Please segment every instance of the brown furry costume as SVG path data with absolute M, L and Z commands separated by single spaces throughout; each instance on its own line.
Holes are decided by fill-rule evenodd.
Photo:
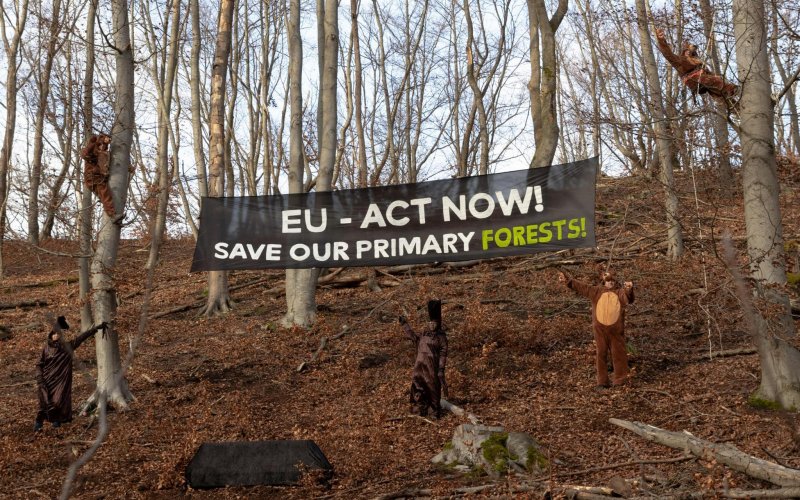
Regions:
M 448 340 L 441 321 L 441 301 L 433 300 L 428 303 L 429 316 L 431 320 L 425 329 L 419 335 L 414 331 L 403 316 L 399 318 L 401 324 L 407 336 L 416 344 L 416 356 L 415 363 L 412 373 L 412 382 L 410 390 L 410 400 L 412 407 L 412 412 L 423 416 L 427 415 L 429 406 L 437 418 L 441 416 L 441 396 L 447 396 L 447 387 L 445 379 L 445 370 L 448 351 Z
M 84 161 L 84 185 L 91 191 L 97 195 L 103 206 L 105 212 L 112 220 L 115 216 L 115 210 L 112 193 L 108 185 L 110 172 L 109 167 L 109 153 L 108 149 L 111 141 L 110 135 L 102 134 L 91 136 L 86 146 L 81 152 L 81 156 Z
M 614 287 L 595 286 L 570 278 L 565 277 L 563 273 L 558 277 L 569 288 L 591 300 L 594 337 L 596 345 L 596 362 L 597 384 L 604 387 L 609 385 L 609 378 L 607 364 L 607 354 L 610 349 L 613 367 L 612 384 L 617 385 L 623 384 L 627 380 L 629 373 L 628 363 L 624 335 L 624 322 L 626 306 L 634 301 L 633 284 L 627 281 L 624 287 L 617 288 L 613 273 L 605 272 L 601 276 L 604 283 L 612 283 Z
M 737 103 L 735 97 L 739 88 L 731 83 L 726 83 L 722 77 L 708 70 L 702 60 L 698 58 L 697 46 L 686 42 L 680 55 L 673 53 L 665 38 L 663 30 L 657 29 L 656 34 L 659 50 L 670 63 L 678 72 L 683 82 L 692 92 L 702 94 L 706 93 L 715 98 L 722 101 L 729 107 L 735 107 Z

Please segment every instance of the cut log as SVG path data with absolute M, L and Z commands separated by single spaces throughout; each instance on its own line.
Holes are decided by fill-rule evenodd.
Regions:
M 800 470 L 788 468 L 747 454 L 728 444 L 718 444 L 695 437 L 686 431 L 680 432 L 667 431 L 647 424 L 611 418 L 609 422 L 633 432 L 651 441 L 673 448 L 687 451 L 698 457 L 709 460 L 713 459 L 719 463 L 758 479 L 782 486 L 800 486 Z
M 0 310 L 4 310 L 20 308 L 26 308 L 43 307 L 48 306 L 48 302 L 43 300 L 36 300 L 32 301 L 22 301 L 14 303 L 0 304 Z

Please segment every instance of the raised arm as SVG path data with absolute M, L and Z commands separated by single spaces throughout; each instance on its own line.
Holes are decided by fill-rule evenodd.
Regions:
M 98 331 L 102 329 L 104 330 L 107 328 L 107 324 L 108 323 L 104 322 L 100 324 L 95 326 L 84 332 L 70 342 L 70 347 L 74 350 L 78 348 L 85 340 L 92 336 Z
M 419 336 L 411 327 L 404 316 L 399 316 L 398 320 L 404 331 L 407 336 L 415 343 L 419 341 Z
M 635 298 L 633 288 L 633 282 L 627 281 L 629 282 L 624 282 L 622 292 L 623 290 L 624 302 L 625 305 L 633 303 Z
M 660 29 L 656 29 L 656 33 L 657 45 L 659 50 L 662 54 L 673 66 L 677 67 L 681 65 L 681 58 L 673 52 L 666 39 L 663 30 L 659 28 Z

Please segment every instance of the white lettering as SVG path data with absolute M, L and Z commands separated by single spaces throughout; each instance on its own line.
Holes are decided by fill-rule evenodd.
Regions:
M 300 233 L 301 231 L 300 227 L 294 228 L 288 227 L 291 225 L 300 224 L 300 218 L 291 218 L 294 217 L 298 217 L 302 214 L 300 209 L 292 209 L 290 210 L 284 210 L 282 213 L 282 233 Z

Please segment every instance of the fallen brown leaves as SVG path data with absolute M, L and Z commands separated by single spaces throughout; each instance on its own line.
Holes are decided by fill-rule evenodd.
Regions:
M 369 498 L 401 491 L 424 491 L 436 496 L 473 493 L 541 496 L 543 490 L 559 491 L 558 477 L 604 487 L 614 475 L 636 480 L 638 490 L 659 496 L 728 486 L 756 490 L 766 485 L 712 463 L 663 461 L 673 452 L 629 435 L 608 423 L 610 417 L 641 421 L 715 441 L 730 441 L 745 452 L 771 460 L 764 449 L 789 466 L 800 467 L 796 417 L 751 409 L 746 398 L 758 385 L 758 357 L 748 355 L 709 359 L 703 353 L 751 347 L 726 272 L 709 245 L 709 224 L 730 228 L 735 238 L 743 236 L 741 205 L 709 198 L 701 184 L 714 182 L 700 175 L 705 239 L 698 238 L 691 185 L 678 174 L 686 211 L 687 256 L 675 264 L 664 259 L 660 242 L 665 233 L 659 190 L 649 190 L 637 179 L 607 180 L 598 192 L 598 249 L 495 261 L 433 275 L 396 274 L 397 285 L 375 293 L 364 286 L 319 290 L 319 321 L 311 331 L 285 330 L 278 326 L 285 307 L 280 272 L 237 272 L 231 276 L 231 285 L 261 282 L 234 290 L 236 309 L 226 317 L 201 320 L 194 311 L 173 312 L 152 320 L 127 379 L 136 398 L 129 411 L 109 414 L 110 434 L 92 461 L 80 470 L 76 497 L 178 496 L 187 493 L 182 471 L 203 441 L 282 439 L 314 439 L 336 469 L 327 488 L 310 479 L 286 488 L 239 488 L 210 492 L 189 492 L 196 497 L 316 497 Z M 482 489 L 488 478 L 466 477 L 432 467 L 429 461 L 446 443 L 459 421 L 452 413 L 431 424 L 416 418 L 405 418 L 413 348 L 395 323 L 398 314 L 408 314 L 413 325 L 425 321 L 425 301 L 434 296 L 444 299 L 444 319 L 450 331 L 449 383 L 452 402 L 490 423 L 534 435 L 546 448 L 554 477 L 525 487 L 525 478 L 512 478 L 513 484 Z M 0 342 L 0 452 L 2 496 L 25 498 L 57 495 L 70 462 L 88 447 L 98 430 L 83 416 L 63 428 L 32 434 L 37 399 L 29 380 L 45 335 L 40 323 L 42 308 L 20 308 L 1 312 L 0 324 L 11 328 L 11 338 Z M 614 243 L 620 279 L 635 281 L 637 298 L 627 319 L 634 379 L 630 386 L 599 392 L 594 391 L 594 353 L 587 302 L 557 285 L 556 266 L 591 280 Z M 0 303 L 46 301 L 48 309 L 78 321 L 77 284 L 64 278 L 75 262 L 54 252 L 76 250 L 71 243 L 48 242 L 53 253 L 36 253 L 22 243 L 6 242 L 4 257 L 10 273 L 0 290 Z M 193 242 L 173 241 L 166 243 L 151 309 L 154 315 L 201 298 L 206 284 L 203 275 L 187 275 Z M 128 296 L 119 309 L 117 322 L 123 352 L 137 325 L 145 256 L 131 240 L 123 245 L 116 278 L 120 296 Z M 800 205 L 797 186 L 784 192 L 785 233 L 798 235 Z M 92 391 L 83 377 L 75 376 L 75 406 Z M 90 342 L 76 353 L 94 373 L 94 353 Z M 704 286 L 703 255 L 709 284 L 708 294 L 692 292 Z M 343 270 L 340 279 L 361 270 Z M 608 471 L 604 466 L 631 463 Z

